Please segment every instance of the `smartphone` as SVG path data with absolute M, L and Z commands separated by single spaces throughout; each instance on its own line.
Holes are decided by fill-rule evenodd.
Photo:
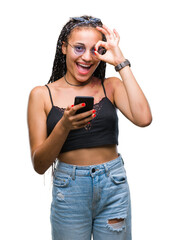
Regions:
M 94 97 L 86 96 L 76 96 L 75 98 L 74 105 L 76 105 L 81 103 L 85 103 L 86 105 L 86 106 L 76 111 L 76 114 L 82 113 L 93 109 L 94 101 Z

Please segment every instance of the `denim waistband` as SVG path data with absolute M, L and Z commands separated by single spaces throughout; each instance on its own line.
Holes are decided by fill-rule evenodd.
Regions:
M 93 178 L 95 175 L 99 175 L 102 174 L 106 172 L 108 176 L 110 170 L 113 168 L 123 166 L 124 164 L 121 154 L 118 154 L 118 157 L 115 159 L 101 164 L 85 166 L 81 166 L 69 164 L 62 162 L 59 159 L 55 167 L 55 172 L 60 172 L 68 174 L 72 176 L 72 179 L 75 179 L 75 176 L 90 176 L 90 174 Z

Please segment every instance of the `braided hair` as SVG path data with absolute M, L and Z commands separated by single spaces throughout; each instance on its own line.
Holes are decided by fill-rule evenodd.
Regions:
M 62 46 L 63 42 L 67 43 L 71 32 L 74 28 L 87 27 L 91 27 L 96 28 L 97 26 L 102 27 L 102 23 L 100 19 L 85 15 L 85 16 L 71 18 L 64 26 L 61 32 L 57 42 L 55 57 L 52 70 L 52 74 L 48 83 L 56 81 L 61 78 L 65 75 L 67 70 L 66 63 L 66 57 L 67 56 L 62 53 Z M 92 75 L 102 80 L 104 80 L 105 77 L 106 63 L 102 61 L 100 63 Z M 102 34 L 102 40 L 106 42 L 106 38 L 104 34 Z

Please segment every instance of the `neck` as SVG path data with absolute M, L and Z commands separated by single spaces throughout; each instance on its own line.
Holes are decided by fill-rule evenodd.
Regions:
M 66 75 L 64 75 L 64 79 L 67 84 L 75 87 L 79 87 L 84 86 L 91 82 L 91 76 L 87 81 L 80 83 L 79 81 L 79 84 L 75 84 L 71 82 L 70 81 Z

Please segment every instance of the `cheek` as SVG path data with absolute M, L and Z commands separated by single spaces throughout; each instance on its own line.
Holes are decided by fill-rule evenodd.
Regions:
M 66 62 L 67 68 L 73 65 L 73 63 L 74 65 L 77 58 L 76 55 L 71 54 L 67 54 L 66 57 Z

